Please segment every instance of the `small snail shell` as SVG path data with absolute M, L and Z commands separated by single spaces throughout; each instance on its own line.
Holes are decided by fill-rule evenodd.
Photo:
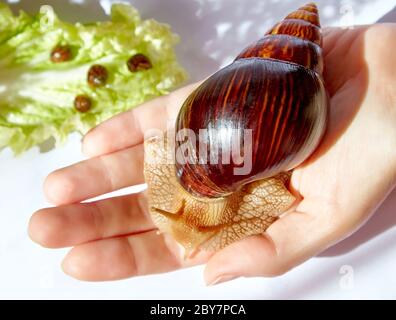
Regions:
M 206 129 L 206 138 L 204 146 L 208 153 L 207 159 L 220 159 L 213 162 L 199 162 L 203 146 L 176 139 L 175 144 L 176 150 L 188 144 L 188 161 L 176 161 L 174 165 L 155 165 L 145 162 L 145 174 L 148 185 L 150 211 L 159 229 L 170 233 L 189 250 L 204 249 L 216 250 L 249 235 L 262 233 L 278 216 L 292 205 L 294 198 L 287 189 L 289 171 L 303 162 L 317 147 L 326 129 L 328 108 L 328 99 L 322 77 L 323 65 L 322 38 L 317 7 L 313 4 L 309 4 L 289 14 L 284 20 L 277 24 L 262 38 L 242 51 L 234 62 L 209 77 L 187 98 L 181 108 L 176 121 L 176 133 L 187 129 L 199 136 L 202 129 Z M 244 158 L 251 156 L 251 168 L 246 174 L 235 174 L 235 170 L 242 165 L 232 157 L 227 161 L 222 161 L 223 154 L 232 154 L 234 146 L 239 146 Z M 166 151 L 161 146 L 159 137 L 146 141 L 146 158 L 164 158 Z M 245 131 L 251 132 L 251 140 L 246 140 Z

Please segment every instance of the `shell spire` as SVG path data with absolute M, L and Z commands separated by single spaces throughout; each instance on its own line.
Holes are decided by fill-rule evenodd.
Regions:
M 317 14 L 318 16 L 318 9 L 315 3 L 311 2 L 312 3 L 309 3 L 299 8 L 297 11 L 300 10 L 302 10 Z
M 259 40 L 248 47 L 239 54 L 236 60 L 244 58 L 268 58 L 291 62 L 298 64 L 315 71 L 320 74 L 323 72 L 322 39 L 318 9 L 314 3 L 310 3 L 301 7 L 295 11 L 289 14 L 266 33 L 264 37 Z

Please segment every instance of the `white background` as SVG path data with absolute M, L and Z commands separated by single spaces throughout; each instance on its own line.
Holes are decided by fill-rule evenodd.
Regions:
M 75 280 L 63 274 L 60 268 L 60 262 L 67 250 L 51 250 L 42 248 L 30 241 L 26 231 L 29 218 L 34 211 L 48 205 L 43 196 L 41 186 L 46 175 L 55 169 L 81 160 L 80 137 L 76 134 L 71 136 L 67 144 L 58 149 L 43 153 L 36 148 L 17 158 L 7 149 L 0 152 L 0 298 L 58 298 L 193 299 L 204 298 L 223 299 L 334 298 L 396 298 L 396 190 L 392 193 L 370 221 L 352 236 L 283 276 L 272 279 L 259 278 L 238 280 L 210 288 L 205 287 L 202 277 L 203 266 L 161 275 L 149 276 L 114 282 L 88 283 Z M 201 79 L 229 62 L 246 44 L 255 39 L 276 21 L 300 5 L 305 1 L 245 0 L 131 0 L 145 18 L 150 17 L 170 24 L 181 37 L 181 42 L 177 49 L 180 60 L 190 74 L 190 81 Z M 353 0 L 349 1 L 317 0 L 321 13 L 322 25 L 328 25 L 372 23 L 376 21 L 396 21 L 396 0 Z M 112 1 L 23 0 L 11 1 L 15 10 L 22 8 L 35 13 L 41 4 L 52 4 L 61 17 L 73 21 L 87 21 L 106 18 L 105 12 Z

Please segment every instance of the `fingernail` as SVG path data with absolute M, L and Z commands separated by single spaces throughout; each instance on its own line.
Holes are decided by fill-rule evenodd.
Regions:
M 207 286 L 212 286 L 217 285 L 221 283 L 227 282 L 235 279 L 239 277 L 240 276 L 230 275 L 223 275 L 216 277 L 214 280 L 207 283 Z

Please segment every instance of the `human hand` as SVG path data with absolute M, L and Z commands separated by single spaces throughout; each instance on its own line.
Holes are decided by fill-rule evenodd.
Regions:
M 396 180 L 396 68 L 393 57 L 396 46 L 396 25 L 389 24 L 349 29 L 328 29 L 324 31 L 325 80 L 331 99 L 330 118 L 328 130 L 318 150 L 301 166 L 293 171 L 290 188 L 300 200 L 297 205 L 268 228 L 265 235 L 253 236 L 234 243 L 216 253 L 201 252 L 191 259 L 184 260 L 181 249 L 170 236 L 157 233 L 148 213 L 145 192 L 87 203 L 78 202 L 127 186 L 143 183 L 143 137 L 146 130 L 153 128 L 165 129 L 168 122 L 174 120 L 183 101 L 196 85 L 186 87 L 108 120 L 87 134 L 83 142 L 83 151 L 90 159 L 49 174 L 44 187 L 47 199 L 58 207 L 39 210 L 31 218 L 29 232 L 32 239 L 44 246 L 54 248 L 73 246 L 63 262 L 64 271 L 74 277 L 84 280 L 112 280 L 146 274 L 165 272 L 206 262 L 205 279 L 208 284 L 218 283 L 240 276 L 271 276 L 280 275 L 351 234 L 365 222 L 393 188 Z

